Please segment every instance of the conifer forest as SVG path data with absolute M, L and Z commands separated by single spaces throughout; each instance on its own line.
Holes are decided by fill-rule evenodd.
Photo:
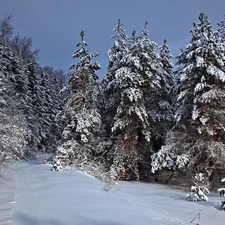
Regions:
M 119 18 L 112 30 L 112 46 L 108 46 L 108 65 L 100 65 L 97 61 L 98 53 L 89 51 L 90 40 L 86 40 L 87 30 L 80 32 L 79 42 L 70 48 L 74 64 L 70 66 L 69 71 L 57 70 L 50 66 L 40 66 L 39 61 L 39 49 L 34 48 L 31 37 L 15 35 L 11 15 L 6 15 L 0 23 L 0 171 L 13 161 L 34 159 L 36 155 L 45 153 L 52 154 L 48 161 L 52 166 L 52 170 L 57 171 L 68 165 L 77 167 L 100 179 L 119 180 L 136 180 L 162 183 L 191 181 L 198 174 L 204 174 L 205 182 L 212 188 L 220 183 L 221 177 L 225 177 L 225 17 L 214 28 L 206 14 L 200 12 L 199 16 L 190 28 L 190 42 L 185 46 L 180 46 L 180 51 L 176 56 L 172 56 L 166 39 L 162 38 L 162 43 L 157 43 L 152 40 L 148 29 L 148 22 L 143 21 L 143 27 L 140 33 L 134 30 L 130 36 L 125 32 L 126 25 Z M 102 79 L 97 76 L 102 67 L 108 68 Z

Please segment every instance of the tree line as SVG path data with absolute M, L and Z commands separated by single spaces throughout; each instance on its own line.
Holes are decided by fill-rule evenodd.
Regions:
M 69 82 L 65 89 L 68 93 L 63 110 L 60 112 L 63 128 L 61 143 L 58 147 L 53 163 L 56 170 L 67 164 L 74 164 L 84 167 L 90 165 L 87 170 L 96 172 L 93 168 L 100 166 L 98 173 L 104 173 L 115 179 L 131 180 L 135 179 L 144 180 L 163 180 L 167 183 L 170 178 L 182 176 L 190 179 L 202 172 L 211 184 L 225 172 L 225 141 L 224 137 L 225 127 L 225 112 L 224 108 L 225 92 L 225 20 L 218 23 L 218 28 L 214 30 L 206 14 L 200 13 L 198 22 L 194 22 L 191 31 L 191 41 L 176 57 L 175 68 L 172 62 L 172 57 L 166 38 L 161 46 L 150 40 L 146 22 L 142 32 L 138 34 L 134 30 L 129 38 L 126 33 L 120 19 L 114 29 L 112 38 L 115 42 L 108 52 L 109 61 L 107 67 L 107 72 L 100 83 L 96 74 L 100 66 L 94 59 L 98 53 L 90 53 L 87 48 L 88 44 L 84 39 L 84 30 L 80 33 L 81 41 L 76 45 L 77 49 L 72 57 L 78 60 L 73 66 Z
M 32 37 L 23 37 L 18 34 L 14 35 L 11 15 L 6 15 L 0 22 L 0 115 L 0 168 L 4 167 L 8 162 L 14 159 L 29 158 L 34 156 L 36 152 L 52 152 L 56 144 L 56 141 L 60 139 L 61 128 L 55 118 L 59 110 L 62 110 L 62 99 L 59 92 L 66 83 L 66 76 L 63 70 L 55 70 L 49 66 L 41 67 L 38 62 L 39 49 L 33 49 Z

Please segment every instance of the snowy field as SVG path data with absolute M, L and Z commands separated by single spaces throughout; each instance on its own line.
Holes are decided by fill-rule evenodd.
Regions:
M 52 172 L 49 165 L 42 164 L 40 160 L 18 163 L 10 171 L 5 174 L 5 180 L 0 179 L 0 225 L 160 225 L 168 225 L 189 224 L 197 215 L 201 209 L 201 215 L 200 219 L 201 225 L 224 225 L 225 217 L 225 212 L 218 209 L 221 200 L 216 193 L 209 196 L 209 202 L 192 202 L 185 200 L 186 193 L 170 189 L 166 186 L 161 185 L 136 182 L 119 182 L 119 184 L 108 192 L 103 191 L 103 184 L 98 180 L 81 172 L 73 170 L 67 170 L 60 172 Z M 198 220 L 194 220 L 192 224 L 196 224 Z

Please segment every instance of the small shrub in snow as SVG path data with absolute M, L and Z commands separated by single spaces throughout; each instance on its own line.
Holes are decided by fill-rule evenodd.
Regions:
M 189 193 L 186 197 L 187 199 L 191 199 L 193 201 L 208 201 L 208 196 L 207 198 L 206 194 L 210 193 L 208 189 L 206 187 L 202 186 L 191 186 L 190 191 L 190 195 Z
M 105 173 L 105 175 L 102 180 L 103 182 L 103 190 L 107 192 L 109 192 L 112 188 L 118 184 L 117 181 L 119 179 L 116 169 L 113 167 L 111 167 L 109 172 Z
M 190 192 L 186 197 L 186 199 L 189 199 L 193 201 L 208 201 L 207 193 L 208 194 L 210 193 L 208 189 L 208 188 L 203 185 L 205 183 L 205 179 L 204 174 L 200 173 L 199 173 L 195 175 L 194 180 L 195 185 L 190 187 Z
M 109 178 L 107 179 L 103 182 L 103 190 L 107 192 L 110 192 L 108 191 L 112 190 L 112 188 L 116 186 L 118 184 L 117 181 Z

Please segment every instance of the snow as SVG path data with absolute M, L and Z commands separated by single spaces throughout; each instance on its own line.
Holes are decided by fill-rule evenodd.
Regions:
M 220 188 L 219 187 L 218 192 L 224 191 L 225 193 L 225 188 Z
M 192 119 L 195 120 L 199 117 L 199 110 L 197 110 L 197 106 L 195 105 L 194 105 L 192 113 Z
M 199 56 L 197 56 L 196 59 L 196 67 L 200 67 L 201 68 L 205 66 L 205 62 L 204 58 L 203 58 Z M 197 49 L 196 50 L 197 52 Z
M 50 165 L 43 164 L 40 160 L 26 162 L 21 162 L 14 165 L 12 170 L 8 172 L 4 175 L 6 179 L 0 181 L 0 225 L 85 225 L 89 224 L 94 225 L 161 225 L 189 224 L 201 211 L 201 224 L 208 225 L 224 224 L 225 212 L 219 210 L 221 198 L 214 194 L 209 194 L 209 202 L 192 202 L 185 199 L 186 193 L 162 185 L 138 182 L 120 182 L 108 192 L 103 190 L 103 184 L 98 180 L 84 173 L 68 168 L 60 172 L 52 172 Z
M 210 75 L 215 75 L 217 78 L 218 79 L 222 81 L 223 82 L 225 82 L 225 73 L 221 70 L 218 68 L 214 66 L 209 66 L 206 71 L 208 71 L 206 72 Z
M 203 116 L 201 117 L 200 118 L 200 122 L 204 125 L 208 122 L 210 118 Z
M 204 83 L 197 83 L 197 85 L 195 87 L 194 91 L 195 93 L 198 92 L 202 91 L 204 89 L 205 85 Z

